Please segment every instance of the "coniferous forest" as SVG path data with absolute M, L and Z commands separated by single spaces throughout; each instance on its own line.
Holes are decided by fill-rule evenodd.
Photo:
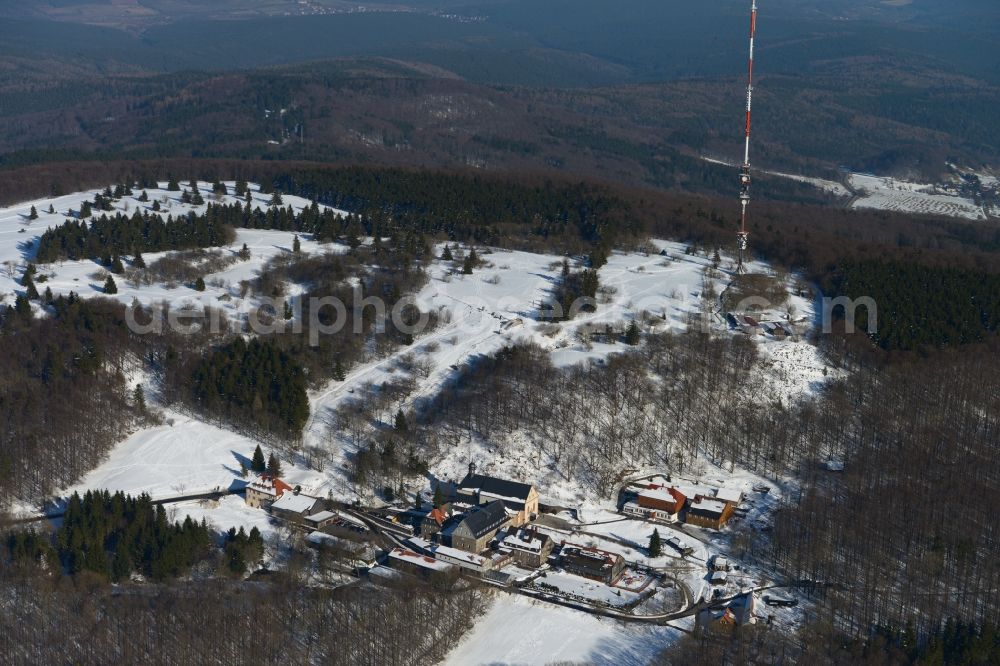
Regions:
M 1000 275 L 946 267 L 929 267 L 895 261 L 868 260 L 861 262 L 846 262 L 840 266 L 834 278 L 834 294 L 852 297 L 869 296 L 878 304 L 876 343 L 884 349 L 910 351 L 925 348 L 936 348 L 980 342 L 995 334 L 1000 326 Z M 869 313 L 862 307 L 855 325 L 864 331 L 869 327 Z
M 235 341 L 215 351 L 195 366 L 190 381 L 192 400 L 203 409 L 233 423 L 250 422 L 259 424 L 263 429 L 294 437 L 300 432 L 309 415 L 309 405 L 306 393 L 307 384 L 303 369 L 273 342 L 254 339 L 247 343 L 240 337 Z
M 197 524 L 188 517 L 181 523 L 170 523 L 163 505 L 153 505 L 148 494 L 133 498 L 122 493 L 111 494 L 106 491 L 87 491 L 82 498 L 76 492 L 69 498 L 61 524 L 56 533 L 54 552 L 32 532 L 11 535 L 9 547 L 14 563 L 45 561 L 50 565 L 57 564 L 68 574 L 87 572 L 118 582 L 136 573 L 159 580 L 182 575 L 207 555 L 212 542 L 212 536 L 205 523 Z

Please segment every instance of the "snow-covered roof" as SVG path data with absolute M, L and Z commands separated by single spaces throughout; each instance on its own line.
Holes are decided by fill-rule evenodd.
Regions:
M 405 543 L 411 546 L 414 550 L 424 552 L 430 552 L 434 545 L 432 542 L 416 536 L 406 539 Z
M 529 528 L 512 529 L 506 534 L 498 535 L 499 543 L 501 547 L 507 547 L 528 552 L 539 553 L 547 542 L 551 541 L 549 535 L 538 531 L 537 527 L 533 526 Z
M 353 516 L 342 511 L 336 511 L 337 516 L 344 521 L 349 522 L 362 529 L 362 530 L 368 531 L 368 526 L 364 522 L 357 518 Z
M 484 503 L 488 501 L 498 500 L 503 501 L 505 505 L 509 508 L 515 507 L 519 510 L 524 508 L 525 499 L 522 498 L 504 495 L 498 493 L 481 490 L 480 493 L 480 502 Z
M 314 498 L 301 494 L 297 495 L 285 492 L 272 506 L 272 509 L 282 510 L 297 513 L 301 513 L 312 510 L 317 500 Z
M 734 503 L 739 503 L 742 497 L 742 493 L 739 489 L 725 488 L 718 488 L 715 493 L 716 498 L 725 502 Z
M 277 495 L 277 491 L 273 485 L 266 483 L 256 481 L 248 484 L 247 488 L 259 493 L 273 496 Z
M 291 486 L 279 479 L 266 474 L 259 474 L 248 484 L 245 489 L 272 496 L 277 496 L 287 491 L 291 490 Z
M 329 511 L 325 510 L 320 512 L 306 517 L 307 520 L 315 522 L 321 522 L 329 520 L 337 517 L 336 513 Z
M 358 559 L 368 562 L 372 561 L 376 558 L 374 551 L 368 544 L 360 543 L 321 532 L 317 531 L 313 531 L 307 537 L 307 541 L 317 546 L 338 546 Z
M 540 552 L 543 546 L 543 541 L 539 538 L 531 538 L 526 540 L 519 536 L 515 535 L 511 535 L 502 540 L 502 544 L 507 547 L 518 550 L 528 551 L 536 553 Z
M 388 554 L 391 560 L 413 564 L 432 571 L 442 572 L 446 572 L 453 569 L 453 565 L 435 559 L 412 551 L 401 548 L 395 548 Z
M 719 514 L 721 515 L 724 511 L 726 506 L 724 502 L 714 499 L 702 497 L 701 499 L 692 503 L 690 509 L 699 512 L 706 512 Z
M 643 497 L 671 502 L 675 501 L 675 499 L 666 488 L 659 487 L 657 488 L 648 488 L 640 492 L 638 496 Z
M 459 486 L 460 491 L 474 492 L 478 491 L 481 495 L 488 495 L 506 502 L 525 503 L 532 489 L 531 485 L 505 479 L 475 474 L 469 474 L 461 482 Z
M 458 549 L 439 545 L 433 551 L 435 556 L 439 558 L 445 558 L 467 563 L 480 567 L 485 566 L 489 559 L 482 556 Z
M 377 578 L 386 579 L 395 579 L 399 577 L 401 573 L 388 567 L 381 565 L 377 565 L 369 570 L 369 576 L 373 576 Z
M 679 485 L 675 486 L 686 498 L 694 498 L 700 495 L 701 496 L 710 497 L 714 496 L 715 489 L 711 487 L 695 484 L 697 485 Z

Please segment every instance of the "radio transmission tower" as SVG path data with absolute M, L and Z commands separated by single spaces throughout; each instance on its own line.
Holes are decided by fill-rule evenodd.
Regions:
M 750 42 L 747 93 L 746 98 L 745 137 L 744 159 L 740 171 L 740 197 L 742 212 L 741 211 L 740 229 L 737 234 L 738 248 L 739 254 L 737 268 L 737 273 L 741 274 L 745 273 L 744 256 L 748 247 L 748 232 L 746 226 L 746 214 L 747 206 L 750 200 L 750 165 L 749 158 L 751 127 L 751 117 L 753 86 L 753 55 L 757 16 L 757 5 L 756 0 L 752 0 L 750 27 Z

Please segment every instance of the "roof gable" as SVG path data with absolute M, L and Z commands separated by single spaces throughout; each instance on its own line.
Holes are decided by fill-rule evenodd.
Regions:
M 497 527 L 505 521 L 507 516 L 503 502 L 497 500 L 477 508 L 468 513 L 455 530 L 456 533 L 471 535 L 477 538 Z
M 522 502 L 526 501 L 532 490 L 532 485 L 494 477 L 479 475 L 467 475 L 459 485 L 459 490 L 465 490 L 483 492 L 499 497 L 503 497 L 520 500 Z

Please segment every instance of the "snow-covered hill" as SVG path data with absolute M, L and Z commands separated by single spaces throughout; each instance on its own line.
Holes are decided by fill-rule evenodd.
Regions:
M 418 335 L 414 345 L 352 369 L 344 382 L 333 382 L 311 393 L 311 415 L 303 435 L 303 449 L 324 450 L 328 461 L 319 470 L 297 457 L 286 465 L 288 479 L 317 495 L 354 499 L 346 473 L 346 458 L 351 446 L 329 424 L 339 406 L 372 385 L 411 375 L 418 386 L 399 407 L 406 408 L 436 393 L 463 363 L 511 344 L 528 341 L 548 350 L 556 366 L 588 362 L 628 350 L 628 346 L 589 341 L 586 331 L 625 323 L 644 314 L 657 330 L 685 331 L 691 317 L 706 308 L 702 296 L 709 282 L 718 294 L 729 279 L 724 258 L 721 270 L 713 273 L 711 255 L 689 253 L 683 244 L 658 240 L 648 253 L 614 253 L 600 270 L 602 290 L 596 310 L 556 326 L 538 320 L 538 313 L 560 273 L 563 257 L 497 249 L 479 249 L 486 264 L 470 276 L 454 273 L 451 262 L 436 260 L 427 267 L 430 279 L 415 298 L 422 310 L 437 312 L 440 324 L 426 335 Z M 73 489 L 106 488 L 161 497 L 228 487 L 236 481 L 241 463 L 257 444 L 251 439 L 167 410 L 165 425 L 139 431 L 116 446 L 106 461 Z M 291 232 L 238 230 L 236 241 L 222 252 L 234 254 L 246 242 L 253 256 L 205 279 L 207 289 L 200 293 L 187 286 L 130 284 L 120 279 L 117 300 L 129 302 L 213 305 L 237 318 L 249 305 L 240 301 L 239 281 L 250 279 L 273 257 L 290 252 L 293 240 Z M 26 262 L 31 261 L 38 236 L 95 195 L 97 190 L 32 202 L 0 210 L 0 260 L 9 269 L 0 275 L 0 288 L 10 304 Z M 762 335 L 759 346 L 773 368 L 775 396 L 788 402 L 809 394 L 826 379 L 816 348 L 801 340 L 779 341 Z M 40 266 L 36 283 L 50 287 L 56 295 L 73 290 L 85 298 L 104 294 L 101 283 L 93 277 L 102 267 L 92 261 L 68 261 Z M 470 459 L 486 454 L 474 442 L 433 463 L 432 473 L 438 478 L 459 477 Z M 164 182 L 159 189 L 148 191 L 150 201 L 161 200 L 164 214 L 177 215 L 204 208 L 181 203 L 179 192 L 166 192 Z M 808 326 L 814 314 L 813 304 L 805 298 L 790 296 L 800 326 Z M 555 499 L 576 500 L 588 494 L 580 487 L 551 487 L 542 492 Z M 320 244 L 303 235 L 302 253 L 347 251 L 347 247 L 333 243 Z M 509 467 L 523 476 L 528 453 L 518 454 L 515 441 Z M 141 205 L 137 193 L 114 204 L 116 209 L 126 213 Z M 300 210 L 311 202 L 288 195 L 284 203 Z M 264 209 L 270 198 L 253 188 L 255 205 Z M 715 311 L 712 322 L 719 331 L 727 330 L 724 318 Z M 40 212 L 37 220 L 28 220 L 32 205 Z M 769 272 L 769 267 L 755 263 L 753 272 Z M 211 183 L 198 184 L 204 193 L 211 191 Z M 218 200 L 227 203 L 240 201 L 229 195 Z M 146 255 L 147 264 L 162 255 Z M 788 318 L 775 310 L 773 318 Z M 520 442 L 528 450 L 531 441 Z

